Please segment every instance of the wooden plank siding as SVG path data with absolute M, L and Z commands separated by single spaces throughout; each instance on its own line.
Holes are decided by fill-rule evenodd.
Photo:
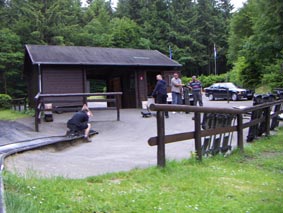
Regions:
M 84 80 L 84 73 L 82 69 L 74 67 L 44 67 L 42 70 L 42 94 L 50 94 L 73 93 L 84 93 L 84 87 L 85 89 Z M 65 97 L 63 98 L 46 98 L 43 102 L 53 102 L 53 107 L 64 106 L 83 105 L 83 97 Z
M 31 61 L 31 60 L 26 53 L 25 57 L 24 70 L 24 78 L 27 84 L 28 98 L 28 105 L 33 108 L 34 106 L 34 98 L 39 91 L 39 82 L 38 69 L 38 65 L 36 66 L 32 66 Z
M 136 79 L 136 87 L 139 89 L 136 92 L 136 96 L 137 96 L 136 100 L 137 100 L 136 106 L 139 107 L 143 106 L 142 105 L 142 101 L 146 101 L 147 99 L 148 88 L 147 87 L 147 71 L 146 73 L 143 69 L 142 71 L 137 72 Z
M 34 107 L 34 98 L 38 92 L 39 90 L 39 78 L 37 73 L 38 73 L 35 66 L 34 68 L 31 67 L 31 70 L 34 69 L 36 71 L 30 72 L 25 76 L 27 82 L 28 96 L 28 105 L 32 107 Z

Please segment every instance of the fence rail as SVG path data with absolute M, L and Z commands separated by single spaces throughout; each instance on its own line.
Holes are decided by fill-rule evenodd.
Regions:
M 22 110 L 26 111 L 27 109 L 27 98 L 25 97 L 23 98 L 15 98 L 11 100 L 11 104 L 13 109 L 15 110 L 22 111 Z
M 237 132 L 237 146 L 242 152 L 244 149 L 243 129 L 250 127 L 250 128 L 255 127 L 262 126 L 261 133 L 267 136 L 270 135 L 271 123 L 277 120 L 279 114 L 283 112 L 282 109 L 283 99 L 254 106 L 241 109 L 218 108 L 181 105 L 155 104 L 150 105 L 150 110 L 156 111 L 157 127 L 157 136 L 148 139 L 148 143 L 151 147 L 157 145 L 157 165 L 163 167 L 165 166 L 165 144 L 170 143 L 187 140 L 194 139 L 196 153 L 197 159 L 201 160 L 203 155 L 203 150 L 202 137 L 211 136 L 218 134 L 222 134 L 232 132 Z M 165 133 L 165 124 L 164 113 L 165 111 L 186 112 L 194 112 L 194 124 L 195 128 L 194 131 L 167 135 Z M 234 116 L 236 121 L 235 123 L 228 126 L 218 126 L 208 129 L 202 129 L 201 115 L 206 113 L 214 113 L 229 114 Z M 250 115 L 251 119 L 247 121 L 243 119 L 243 115 Z M 261 115 L 254 118 L 254 114 Z
M 109 107 L 100 108 L 92 107 L 88 107 L 91 109 L 112 109 L 117 111 L 117 121 L 121 120 L 120 119 L 120 112 L 121 104 L 120 100 L 121 98 L 122 92 L 107 92 L 105 93 L 76 93 L 54 94 L 44 94 L 38 93 L 35 97 L 34 99 L 35 103 L 35 131 L 39 132 L 39 125 L 41 121 L 42 113 L 44 110 L 44 104 L 47 103 L 53 103 L 51 102 L 60 103 L 78 103 L 78 100 L 69 100 L 71 99 L 65 100 L 58 100 L 58 98 L 75 97 L 82 97 L 83 101 L 82 100 L 83 104 L 84 104 L 88 102 L 104 102 L 111 103 L 115 106 Z M 100 98 L 97 100 L 87 100 L 87 97 L 91 97 L 92 96 L 101 96 L 106 98 Z M 78 106 L 71 106 L 74 108 L 78 108 Z

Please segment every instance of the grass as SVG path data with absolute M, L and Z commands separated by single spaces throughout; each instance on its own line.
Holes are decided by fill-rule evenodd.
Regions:
M 270 87 L 266 85 L 263 85 L 261 86 L 257 88 L 256 88 L 255 92 L 258 94 L 265 94 L 271 92 L 271 91 Z
M 108 96 L 90 96 L 86 99 L 90 100 L 103 99 L 104 99 Z
M 141 212 L 174 212 L 178 213 L 189 212 L 265 212 L 283 212 L 283 145 L 282 141 L 283 131 L 282 128 L 276 136 L 259 140 L 252 144 L 246 146 L 244 155 L 236 151 L 228 157 L 218 156 L 198 162 L 192 158 L 178 162 L 174 161 L 167 162 L 166 168 L 153 167 L 146 169 L 137 169 L 127 172 L 115 173 L 81 179 L 66 179 L 62 177 L 44 178 L 31 172 L 23 176 L 12 174 L 5 171 L 3 176 L 4 180 L 7 213 L 27 212 L 32 213 L 51 213 L 64 213 Z
M 6 109 L 5 110 L 1 109 L 0 112 L 0 120 L 14 120 L 22 118 L 29 117 L 32 115 L 32 111 L 28 111 L 22 112 Z

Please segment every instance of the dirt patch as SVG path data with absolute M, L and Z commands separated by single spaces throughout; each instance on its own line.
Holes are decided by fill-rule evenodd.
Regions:
M 282 155 L 282 152 L 267 151 L 263 152 L 260 154 L 260 157 L 266 158 L 270 158 L 280 156 Z

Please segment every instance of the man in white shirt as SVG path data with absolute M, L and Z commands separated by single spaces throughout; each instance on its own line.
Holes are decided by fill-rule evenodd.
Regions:
M 174 73 L 174 76 L 171 80 L 171 86 L 172 100 L 172 104 L 182 104 L 182 88 L 184 85 L 182 83 L 181 79 L 179 77 L 178 73 Z

